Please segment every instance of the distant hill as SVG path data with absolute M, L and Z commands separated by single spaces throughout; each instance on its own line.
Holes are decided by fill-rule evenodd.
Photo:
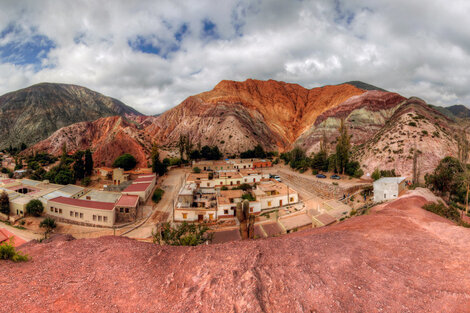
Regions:
M 371 91 L 374 90 L 387 92 L 387 90 L 377 87 L 373 85 L 369 84 L 359 81 L 351 81 L 343 83 L 345 84 L 349 84 L 354 86 L 360 89 Z
M 41 83 L 0 96 L 0 149 L 6 148 L 10 145 L 17 147 L 22 143 L 30 145 L 46 138 L 59 129 L 77 122 L 90 121 L 103 117 L 119 115 L 124 116 L 142 115 L 137 111 L 118 100 L 108 97 L 84 87 L 66 84 L 46 83 Z
M 453 119 L 460 118 L 470 118 L 470 109 L 465 106 L 466 105 L 459 104 L 458 105 L 454 105 L 447 107 L 437 106 L 431 105 L 431 108 L 432 107 L 448 117 Z

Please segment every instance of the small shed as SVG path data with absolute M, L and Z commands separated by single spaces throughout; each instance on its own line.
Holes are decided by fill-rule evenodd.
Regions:
M 374 195 L 374 201 L 377 202 L 384 201 L 392 199 L 396 199 L 399 195 L 405 188 L 405 177 L 383 177 L 373 183 Z

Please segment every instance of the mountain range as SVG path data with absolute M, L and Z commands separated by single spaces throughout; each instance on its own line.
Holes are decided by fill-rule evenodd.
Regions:
M 2 139 L 0 147 L 21 142 L 33 144 L 26 152 L 37 151 L 47 151 L 53 154 L 60 154 L 64 142 L 70 151 L 92 148 L 96 164 L 110 166 L 115 157 L 124 152 L 134 153 L 141 167 L 147 165 L 152 144 L 156 142 L 165 153 L 174 153 L 180 135 L 188 135 L 195 145 L 216 145 L 227 155 L 241 152 L 260 144 L 267 150 L 287 151 L 296 146 L 303 147 L 308 153 L 317 152 L 321 138 L 326 136 L 329 149 L 333 151 L 341 119 L 345 120 L 350 134 L 355 158 L 362 162 L 365 173 L 370 173 L 376 167 L 383 169 L 396 169 L 401 175 L 410 175 L 414 148 L 419 150 L 422 174 L 431 171 L 442 157 L 456 153 L 454 134 L 466 123 L 470 110 L 463 106 L 441 107 L 432 106 L 417 98 L 406 98 L 398 94 L 358 81 L 309 89 L 299 85 L 272 80 L 264 81 L 250 79 L 240 82 L 223 80 L 210 91 L 191 96 L 175 107 L 157 116 L 144 116 L 121 102 L 79 86 L 56 84 L 39 84 L 0 97 L 0 115 Z

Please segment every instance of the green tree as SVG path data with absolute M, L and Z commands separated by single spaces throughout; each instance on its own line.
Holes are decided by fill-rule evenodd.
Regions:
M 85 152 L 85 175 L 87 176 L 91 176 L 93 171 L 94 164 L 91 151 L 89 150 L 91 149 L 87 149 Z
M 81 156 L 78 158 L 77 158 L 73 166 L 74 178 L 76 180 L 80 180 L 84 178 L 85 176 L 85 164 Z
M 340 134 L 337 139 L 336 150 L 336 165 L 338 173 L 344 174 L 347 165 L 349 161 L 350 143 L 350 136 L 348 133 L 347 128 L 344 122 L 344 119 L 342 119 L 339 129 L 338 129 Z
M 328 164 L 327 155 L 326 151 L 320 151 L 316 154 L 315 154 L 312 160 L 312 168 L 321 171 L 327 171 L 328 169 Z
M 73 174 L 71 170 L 67 168 L 63 168 L 65 169 L 60 170 L 54 178 L 54 182 L 57 184 L 65 185 L 74 183 L 74 178 Z
M 179 139 L 177 144 L 179 151 L 180 155 L 180 159 L 183 160 L 184 156 L 185 146 L 186 140 L 186 136 L 182 134 L 180 134 Z
M 4 214 L 9 215 L 10 211 L 9 200 L 8 194 L 4 191 L 0 194 L 0 212 Z
M 371 178 L 375 181 L 379 179 L 380 179 L 381 175 L 380 171 L 377 167 L 373 172 L 371 176 Z
M 130 170 L 134 168 L 137 164 L 137 162 L 134 156 L 128 153 L 126 153 L 116 158 L 116 159 L 113 164 L 113 167 L 123 168 L 125 171 Z
M 198 167 L 194 167 L 193 169 L 193 173 L 201 173 L 201 169 Z
M 153 193 L 152 199 L 155 203 L 159 203 L 164 193 L 164 190 L 160 189 L 162 188 L 158 188 L 154 191 L 154 195 Z
M 151 153 L 152 161 L 152 171 L 160 176 L 164 175 L 168 170 L 166 164 L 160 161 L 159 157 L 159 153 L 157 148 L 155 146 L 155 149 L 152 149 L 152 155 Z
M 260 144 L 259 144 L 255 146 L 254 151 L 254 157 L 257 158 L 266 158 L 266 153 L 263 148 Z
M 41 201 L 36 199 L 32 199 L 34 200 L 30 200 L 26 206 L 26 213 L 30 215 L 38 217 L 38 216 L 42 216 L 41 215 L 44 210 L 44 207 Z
M 201 224 L 197 225 L 193 224 L 188 224 L 186 221 L 181 224 L 173 227 L 169 223 L 165 223 L 160 227 L 157 228 L 157 231 L 152 233 L 154 243 L 164 244 L 176 246 L 194 246 L 199 245 L 212 240 L 213 234 L 206 232 L 210 229 L 205 225 Z
M 448 199 L 450 200 L 451 196 L 457 192 L 462 183 L 460 179 L 462 172 L 462 168 L 458 159 L 451 157 L 446 157 L 442 159 L 432 174 L 427 174 L 425 177 L 426 185 L 432 188 L 433 190 L 441 192 L 442 195 L 448 195 Z
M 44 235 L 46 239 L 48 236 L 52 231 L 54 229 L 58 226 L 57 225 L 54 219 L 49 217 L 47 217 L 41 221 L 39 226 L 42 228 L 45 228 L 45 233 Z

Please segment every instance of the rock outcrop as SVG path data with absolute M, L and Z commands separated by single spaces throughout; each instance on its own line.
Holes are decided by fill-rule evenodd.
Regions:
M 68 152 L 72 152 L 80 150 L 92 149 L 95 166 L 111 166 L 115 159 L 123 153 L 131 153 L 138 160 L 138 166 L 146 167 L 152 144 L 152 139 L 138 128 L 138 124 L 128 121 L 124 117 L 114 116 L 115 117 L 102 118 L 92 122 L 81 122 L 62 128 L 51 136 L 28 149 L 23 153 L 27 154 L 40 151 L 46 151 L 54 155 L 61 155 L 64 143 Z
M 124 116 L 141 115 L 137 111 L 117 100 L 80 86 L 63 84 L 42 83 L 23 89 L 8 93 L 0 97 L 0 150 L 10 146 L 17 147 L 22 143 L 29 145 L 33 144 L 48 137 L 55 131 L 61 128 L 78 122 L 95 120 L 102 117 L 119 115 Z
M 31 256 L 32 260 L 23 264 L 0 260 L 1 293 L 15 296 L 3 297 L 0 312 L 61 312 L 65 311 L 82 312 L 468 312 L 470 307 L 470 272 L 464 269 L 470 268 L 470 230 L 456 225 L 420 208 L 431 196 L 429 192 L 421 190 L 390 203 L 373 208 L 370 214 L 356 217 L 332 226 L 299 232 L 281 237 L 192 247 L 158 246 L 121 237 L 106 237 L 68 241 L 52 240 L 48 243 L 28 243 L 19 249 Z

